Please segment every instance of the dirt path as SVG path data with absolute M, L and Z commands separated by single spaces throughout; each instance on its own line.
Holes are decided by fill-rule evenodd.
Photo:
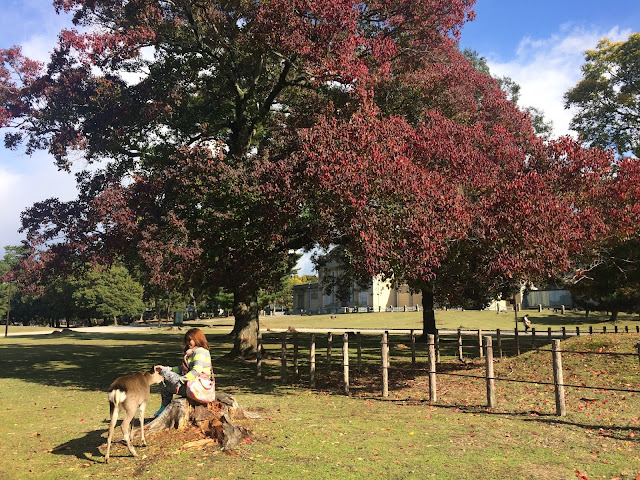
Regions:
M 159 330 L 157 324 L 131 324 L 129 325 L 118 325 L 85 327 L 59 328 L 44 329 L 35 331 L 11 331 L 11 325 L 9 328 L 8 336 L 50 335 L 55 331 L 69 330 L 73 332 L 92 333 L 117 333 L 150 330 Z M 231 327 L 223 325 L 219 326 L 213 325 L 205 327 L 208 329 L 225 330 L 231 330 Z M 171 324 L 163 324 L 160 328 L 165 329 L 171 327 Z M 191 325 L 183 324 L 182 328 L 189 328 Z

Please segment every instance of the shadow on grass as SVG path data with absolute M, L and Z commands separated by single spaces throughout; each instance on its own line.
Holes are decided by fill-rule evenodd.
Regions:
M 102 452 L 98 448 L 106 442 L 104 435 L 108 432 L 108 428 L 104 430 L 94 430 L 87 432 L 84 436 L 68 441 L 53 448 L 50 453 L 57 455 L 73 456 L 81 460 L 89 460 L 94 461 L 98 458 L 103 457 Z M 116 458 L 119 455 L 111 455 Z M 133 442 L 137 447 L 137 443 Z M 119 430 L 119 426 L 116 428 Z M 127 449 L 127 454 L 129 453 Z
M 435 403 L 431 404 L 428 399 L 419 399 L 413 398 L 399 399 L 379 398 L 368 398 L 369 401 L 389 402 L 401 406 L 429 405 L 434 407 L 472 415 L 474 417 L 481 415 L 517 418 L 525 422 L 530 422 L 541 423 L 549 425 L 557 425 L 581 428 L 585 430 L 598 432 L 598 435 L 608 438 L 625 441 L 637 437 L 640 432 L 640 426 L 630 426 L 590 424 L 567 420 L 565 417 L 559 417 L 552 413 L 546 413 L 532 410 L 524 412 L 503 411 L 505 410 L 493 411 L 489 410 L 486 404 L 480 405 L 459 405 Z
M 106 391 L 113 380 L 120 376 L 145 370 L 157 364 L 178 366 L 182 362 L 181 343 L 184 332 L 168 333 L 166 329 L 157 332 L 89 333 L 74 332 L 52 335 L 39 335 L 12 337 L 9 342 L 0 343 L 0 361 L 4 367 L 0 371 L 0 378 L 12 378 L 49 386 L 76 388 L 91 391 Z M 210 343 L 212 360 L 218 388 L 222 390 L 232 389 L 236 392 L 265 393 L 277 393 L 277 386 L 270 382 L 256 379 L 255 362 L 230 361 L 223 358 L 233 347 L 230 336 L 218 333 L 205 332 Z
M 21 337 L 9 344 L 0 344 L 0 357 L 5 368 L 0 369 L 0 378 L 18 378 L 25 381 L 51 386 L 73 387 L 88 390 L 105 390 L 116 377 L 126 374 L 144 370 L 157 363 L 162 363 L 162 359 L 171 358 L 171 353 L 176 350 L 175 340 L 168 335 L 128 334 L 124 333 L 114 334 L 98 333 L 92 334 L 67 333 L 60 335 L 41 335 L 29 337 Z
M 106 449 L 106 444 L 108 431 L 108 427 L 104 429 L 88 431 L 84 436 L 73 439 L 56 446 L 50 452 L 55 455 L 72 456 L 80 460 L 87 460 L 91 461 L 102 460 L 104 463 L 104 453 L 99 450 L 103 445 Z M 131 457 L 130 453 L 126 447 L 126 443 L 122 439 L 121 423 L 122 419 L 119 420 L 114 431 L 114 441 L 112 442 L 111 453 L 111 458 L 126 457 Z M 145 446 L 141 442 L 139 434 L 137 432 L 132 438 L 132 442 L 139 455 L 144 455 Z M 137 414 L 133 424 L 135 429 L 139 427 Z M 145 428 L 153 419 L 153 417 L 145 418 Z M 105 419 L 104 423 L 108 425 L 110 419 Z M 118 449 L 117 445 L 122 445 L 122 449 Z M 147 436 L 147 443 L 149 440 L 149 436 Z

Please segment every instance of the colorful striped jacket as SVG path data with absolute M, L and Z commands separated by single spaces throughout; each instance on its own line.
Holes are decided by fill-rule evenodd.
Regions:
M 210 353 L 206 348 L 198 347 L 187 357 L 185 355 L 185 362 L 187 365 L 188 371 L 185 372 L 184 365 L 180 369 L 181 376 L 179 380 L 183 383 L 193 380 L 198 377 L 201 373 L 205 373 L 208 377 L 212 375 L 212 366 Z

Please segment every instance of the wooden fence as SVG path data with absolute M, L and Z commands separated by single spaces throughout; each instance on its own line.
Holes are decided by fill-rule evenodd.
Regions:
M 437 365 L 440 361 L 441 335 L 437 331 L 435 335 L 427 335 L 427 368 L 429 388 L 429 400 L 433 405 L 437 400 L 437 375 L 442 374 L 483 379 L 486 383 L 487 407 L 494 408 L 496 404 L 495 381 L 502 381 L 554 386 L 556 407 L 556 416 L 566 416 L 566 410 L 564 388 L 569 387 L 640 393 L 640 390 L 624 389 L 614 389 L 606 387 L 589 387 L 582 385 L 565 385 L 562 364 L 562 352 L 559 339 L 553 336 L 567 339 L 569 335 L 581 335 L 579 327 L 570 333 L 563 326 L 560 331 L 547 330 L 546 335 L 539 335 L 535 329 L 525 335 L 531 349 L 551 352 L 553 371 L 553 382 L 544 382 L 496 378 L 493 371 L 494 354 L 503 357 L 503 342 L 505 335 L 499 330 L 490 332 L 458 330 L 448 342 L 456 345 L 458 360 L 464 360 L 464 348 L 473 348 L 479 358 L 484 358 L 485 376 L 461 375 L 457 374 L 437 372 Z M 326 360 L 325 365 L 328 375 L 332 373 L 333 365 L 332 354 L 334 333 L 342 333 L 342 390 L 345 395 L 350 395 L 350 335 L 355 335 L 356 353 L 356 367 L 359 372 L 362 368 L 362 333 L 358 331 L 333 330 L 328 332 L 326 338 Z M 276 336 L 280 338 L 280 377 L 283 382 L 288 382 L 289 363 L 288 348 L 290 333 L 293 346 L 292 364 L 294 377 L 300 380 L 300 333 L 287 331 L 276 332 L 272 331 L 268 334 L 268 338 Z M 380 355 L 381 393 L 382 397 L 389 397 L 389 371 L 390 331 L 386 330 L 379 333 L 368 329 L 367 336 L 380 335 Z M 316 333 L 309 333 L 308 379 L 310 388 L 316 388 Z M 262 348 L 265 344 L 265 337 L 261 332 L 258 336 L 258 352 L 256 366 L 256 375 L 262 378 Z M 412 367 L 416 366 L 416 337 L 420 330 L 408 330 Z M 640 342 L 635 353 L 566 352 L 566 353 L 599 354 L 622 356 L 637 356 L 640 362 Z M 521 333 L 516 329 L 509 337 L 513 341 L 516 354 L 521 354 Z M 464 345 L 463 337 L 477 338 L 477 344 Z M 551 349 L 543 349 L 538 346 L 545 337 L 551 345 Z M 406 334 L 406 331 L 392 331 L 393 334 Z M 595 335 L 591 326 L 588 334 Z M 636 326 L 636 332 L 640 333 L 640 326 Z M 601 333 L 608 333 L 605 326 Z M 628 325 L 624 330 L 629 333 Z M 619 333 L 616 326 L 614 332 Z

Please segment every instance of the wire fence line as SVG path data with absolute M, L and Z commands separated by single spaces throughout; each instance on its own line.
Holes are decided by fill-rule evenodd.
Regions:
M 572 388 L 619 392 L 640 393 L 640 390 L 615 388 L 600 386 L 592 386 L 562 383 L 562 386 Z M 499 381 L 517 383 L 531 384 L 547 386 L 553 386 L 556 385 L 552 382 L 534 381 L 530 380 L 512 379 L 501 377 L 493 377 L 494 380 Z M 447 372 L 436 372 L 440 375 L 443 375 L 468 378 L 481 379 L 486 380 L 486 376 L 477 375 L 459 374 Z
M 640 357 L 640 343 L 636 344 L 637 353 L 625 352 L 584 351 L 564 350 L 560 348 L 560 339 L 551 339 L 552 349 L 535 347 L 535 331 L 532 337 L 532 350 L 552 353 L 553 382 L 513 379 L 495 376 L 493 372 L 493 361 L 494 348 L 492 335 L 482 335 L 482 330 L 472 331 L 474 336 L 478 335 L 478 345 L 462 345 L 463 332 L 457 329 L 457 340 L 444 340 L 444 344 L 450 343 L 458 348 L 459 360 L 463 360 L 463 349 L 478 349 L 478 356 L 485 359 L 485 375 L 472 375 L 440 371 L 435 367 L 440 361 L 440 334 L 428 335 L 427 342 L 417 342 L 416 336 L 419 330 L 409 330 L 409 340 L 411 353 L 411 363 L 414 368 L 417 360 L 416 346 L 420 344 L 427 347 L 427 374 L 429 378 L 429 401 L 434 404 L 437 399 L 437 375 L 443 375 L 477 379 L 483 379 L 487 385 L 487 405 L 491 407 L 495 406 L 495 381 L 554 386 L 556 401 L 556 415 L 562 416 L 566 415 L 564 388 L 571 388 L 630 393 L 640 393 L 640 390 L 602 386 L 592 386 L 564 383 L 561 354 L 602 355 L 622 357 Z M 290 329 L 278 332 L 270 331 L 268 335 L 258 334 L 259 345 L 256 368 L 257 377 L 262 377 L 262 351 L 270 342 L 271 336 L 280 339 L 281 381 L 288 382 L 289 359 L 293 360 L 293 376 L 301 379 L 300 368 L 301 359 L 300 354 L 300 332 Z M 342 334 L 342 387 L 344 394 L 350 395 L 350 340 L 355 334 L 356 354 L 356 365 L 359 372 L 362 368 L 362 345 L 363 333 L 356 330 L 333 330 L 326 333 L 326 348 L 325 367 L 330 375 L 334 366 L 332 358 L 333 342 L 333 333 Z M 380 336 L 380 360 L 381 394 L 383 398 L 389 396 L 389 372 L 395 370 L 390 367 L 390 330 L 383 331 L 366 331 L 366 337 Z M 310 388 L 316 388 L 317 369 L 316 354 L 316 333 L 309 333 L 308 362 Z M 495 331 L 499 356 L 503 356 L 501 331 Z M 517 353 L 521 350 L 517 340 L 518 333 L 516 328 L 514 335 Z M 288 344 L 293 341 L 293 355 L 289 355 Z M 406 334 L 405 331 L 392 331 L 394 335 Z M 405 343 L 396 342 L 400 346 Z

